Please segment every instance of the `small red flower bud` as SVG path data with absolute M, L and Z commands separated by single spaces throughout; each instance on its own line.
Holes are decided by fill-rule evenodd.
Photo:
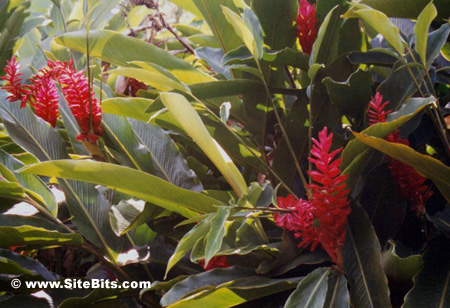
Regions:
M 4 67 L 5 75 L 0 79 L 7 81 L 6 85 L 2 86 L 1 89 L 5 90 L 10 94 L 6 97 L 11 103 L 17 101 L 21 101 L 21 108 L 25 107 L 31 93 L 31 90 L 25 88 L 21 83 L 22 79 L 20 77 L 23 73 L 19 73 L 20 65 L 15 56 L 11 60 L 7 62 L 6 66 Z

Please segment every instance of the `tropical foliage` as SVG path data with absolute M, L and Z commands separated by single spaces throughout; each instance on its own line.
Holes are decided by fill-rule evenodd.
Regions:
M 0 68 L 2 72 L 0 98 L 0 307 L 295 307 L 321 308 L 450 307 L 450 136 L 449 132 L 450 68 L 450 10 L 446 0 L 366 0 L 350 2 L 341 0 L 169 0 L 77 0 L 0 1 Z M 68 278 L 103 279 L 121 284 L 126 281 L 151 281 L 151 288 L 27 289 L 24 281 L 63 281 Z M 13 278 L 23 282 L 17 289 L 11 285 Z

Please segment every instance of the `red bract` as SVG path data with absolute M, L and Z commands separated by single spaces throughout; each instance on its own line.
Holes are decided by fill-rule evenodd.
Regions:
M 205 260 L 201 260 L 200 263 L 201 266 L 207 271 L 217 268 L 226 268 L 230 267 L 230 264 L 229 264 L 227 259 L 226 256 L 219 256 L 217 257 L 213 257 L 209 262 L 207 266 L 205 266 Z
M 425 208 L 426 201 L 431 197 L 433 193 L 427 185 L 424 185 L 426 178 L 417 173 L 414 168 L 401 162 L 389 157 L 390 164 L 389 169 L 392 176 L 398 185 L 401 194 L 410 204 L 411 209 L 419 216 L 422 216 L 426 213 Z M 369 125 L 382 122 L 386 122 L 386 116 L 392 111 L 384 111 L 384 109 L 389 102 L 383 102 L 383 97 L 378 91 L 369 105 Z M 390 142 L 409 145 L 408 139 L 402 139 L 399 131 L 394 131 L 385 138 Z
M 349 201 L 347 197 L 348 191 L 345 180 L 346 176 L 342 175 L 339 168 L 342 160 L 334 158 L 343 148 L 330 152 L 332 141 L 332 134 L 327 132 L 327 127 L 319 133 L 319 140 L 313 139 L 314 145 L 311 151 L 312 158 L 308 159 L 315 165 L 316 170 L 310 171 L 309 174 L 315 183 L 308 185 L 312 192 L 312 196 L 309 201 L 301 199 L 296 201 L 292 195 L 285 198 L 278 198 L 279 207 L 287 209 L 291 209 L 293 212 L 283 215 L 275 214 L 274 219 L 278 225 L 295 232 L 295 237 L 301 237 L 302 241 L 299 246 L 304 247 L 310 246 L 313 251 L 319 243 L 329 255 L 332 261 L 342 268 L 343 264 L 341 249 L 344 243 L 347 218 L 351 210 L 349 206 Z
M 39 74 L 34 76 L 29 80 L 33 83 L 31 87 L 32 91 L 31 96 L 35 99 L 31 103 L 36 113 L 36 115 L 43 119 L 55 127 L 58 115 L 58 109 L 59 97 L 57 89 L 54 81 L 52 78 L 51 72 L 46 69 L 42 69 Z
M 21 82 L 22 80 L 20 77 L 22 74 L 18 72 L 20 69 L 20 65 L 15 56 L 10 60 L 12 61 L 7 61 L 7 65 L 4 67 L 5 75 L 0 79 L 7 81 L 6 85 L 1 87 L 1 89 L 5 90 L 10 93 L 6 97 L 11 103 L 20 100 L 21 102 L 21 108 L 25 107 L 31 93 L 30 90 L 23 87 Z
M 84 74 L 84 70 L 76 71 L 73 67 L 73 62 L 71 61 L 70 63 L 57 61 L 56 62 L 49 60 L 48 65 L 61 86 L 61 89 L 68 104 L 80 128 L 81 132 L 77 139 L 78 140 L 84 140 L 94 142 L 102 135 L 101 121 L 102 117 L 101 109 L 85 75 Z
M 315 41 L 317 34 L 319 28 L 318 23 L 316 16 L 315 4 L 311 5 L 308 1 L 304 0 L 299 0 L 299 10 L 297 18 L 298 33 L 297 34 L 303 51 L 309 55 L 311 54 L 313 45 Z

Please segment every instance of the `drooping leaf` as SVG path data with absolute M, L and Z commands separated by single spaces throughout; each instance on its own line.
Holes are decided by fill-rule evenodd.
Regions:
M 195 191 L 202 191 L 203 187 L 199 181 L 195 173 L 191 169 L 174 142 L 163 129 L 149 123 L 145 123 L 134 119 L 129 119 L 133 131 L 140 144 L 150 153 L 153 164 L 157 171 L 156 175 L 180 187 Z
M 352 305 L 356 307 L 366 308 L 391 307 L 387 279 L 381 266 L 381 250 L 379 242 L 371 223 L 364 210 L 358 205 L 353 203 L 351 214 L 348 217 L 348 224 L 345 243 L 342 251 L 344 262 L 344 267 L 351 290 L 350 296 Z
M 350 308 L 350 300 L 349 291 L 347 285 L 347 280 L 344 274 L 341 274 L 334 271 L 331 271 L 328 277 L 328 285 L 326 299 L 323 308 Z
M 176 119 L 188 134 L 199 146 L 212 161 L 225 177 L 238 195 L 239 196 L 245 195 L 247 192 L 247 186 L 240 172 L 228 155 L 218 143 L 210 136 L 198 114 L 186 99 L 186 98 L 178 94 L 170 93 L 162 93 L 161 96 L 162 101 L 166 107 Z
M 401 307 L 403 308 L 436 307 L 441 308 L 448 307 L 450 304 L 450 247 L 448 238 L 437 238 L 428 244 L 428 248 L 423 257 L 423 267 L 414 278 L 414 286 L 406 296 L 404 305 Z
M 421 154 L 417 152 L 408 146 L 389 142 L 382 139 L 368 136 L 354 132 L 355 137 L 360 141 L 373 148 L 401 162 L 411 166 L 420 174 L 432 180 L 439 189 L 441 193 L 447 201 L 450 201 L 450 168 L 438 160 L 430 156 Z
M 83 241 L 81 235 L 74 233 L 62 233 L 29 226 L 12 227 L 0 226 L 0 246 L 5 247 L 19 245 L 57 245 L 80 246 Z
M 162 49 L 135 38 L 129 37 L 116 32 L 104 30 L 95 30 L 89 32 L 89 52 L 91 57 L 95 57 L 107 62 L 120 66 L 127 67 L 133 67 L 128 62 L 137 61 L 155 63 L 165 68 L 187 84 L 212 81 L 214 78 L 196 69 L 189 64 L 181 60 Z M 57 43 L 82 53 L 86 53 L 86 35 L 84 31 L 67 33 L 54 39 Z M 121 48 L 126 45 L 128 48 Z
M 220 205 L 221 202 L 202 194 L 180 188 L 155 176 L 133 169 L 116 165 L 86 160 L 81 161 L 69 160 L 61 160 L 59 161 L 45 162 L 26 167 L 20 172 L 25 173 L 32 173 L 49 176 L 53 176 L 103 185 L 124 193 L 137 197 L 173 211 L 177 212 L 187 217 L 197 216 L 201 213 L 215 212 L 216 208 L 213 205 Z
M 48 270 L 39 262 L 33 259 L 14 252 L 8 249 L 4 249 L 0 248 L 0 269 L 2 274 L 19 275 L 24 274 L 35 275 L 39 275 L 43 278 L 47 280 L 54 280 L 56 276 Z
M 298 284 L 297 288 L 290 296 L 283 308 L 293 308 L 297 307 L 312 308 L 322 308 L 324 305 L 327 292 L 327 281 L 329 273 L 329 268 L 319 268 L 314 271 L 307 276 Z

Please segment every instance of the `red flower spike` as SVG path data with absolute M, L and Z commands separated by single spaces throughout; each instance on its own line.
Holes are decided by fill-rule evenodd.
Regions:
M 21 66 L 14 55 L 11 61 L 7 61 L 7 65 L 4 67 L 5 75 L 0 79 L 7 81 L 6 85 L 1 87 L 1 89 L 5 90 L 10 93 L 6 97 L 11 103 L 17 101 L 21 101 L 21 108 L 25 107 L 31 93 L 31 90 L 27 89 L 23 87 L 21 81 L 23 80 L 19 77 L 22 75 L 19 71 Z
M 316 13 L 315 4 L 311 5 L 308 1 L 304 0 L 299 0 L 299 9 L 297 19 L 298 32 L 297 35 L 299 39 L 302 50 L 309 55 L 311 54 L 313 45 L 315 41 L 319 27 L 318 25 L 318 21 L 316 17 Z
M 84 70 L 76 71 L 73 67 L 73 62 L 71 61 L 70 63 L 57 61 L 56 62 L 49 60 L 48 65 L 53 72 L 55 77 L 61 85 L 61 89 L 75 118 L 80 128 L 81 132 L 77 139 L 81 141 L 85 140 L 91 142 L 95 142 L 102 134 L 102 129 L 101 125 L 102 115 L 101 109 L 87 79 L 84 75 Z
M 351 210 L 349 206 L 349 201 L 347 196 L 349 191 L 346 186 L 346 176 L 342 175 L 339 168 L 343 159 L 336 159 L 336 155 L 342 151 L 343 148 L 330 152 L 332 141 L 332 133 L 328 134 L 327 127 L 319 133 L 319 140 L 313 139 L 314 146 L 311 151 L 312 157 L 308 159 L 315 165 L 316 169 L 308 173 L 315 182 L 307 186 L 312 192 L 312 196 L 309 201 L 301 199 L 296 201 L 292 195 L 285 198 L 278 198 L 278 203 L 280 208 L 291 209 L 293 212 L 283 215 L 275 213 L 274 217 L 276 224 L 283 227 L 288 230 L 293 232 L 296 237 L 303 238 L 299 246 L 305 248 L 310 246 L 313 251 L 319 243 L 323 247 L 330 257 L 332 261 L 342 268 L 343 264 L 341 249 L 344 243 L 347 218 Z
M 207 266 L 205 266 L 205 260 L 201 260 L 200 263 L 201 266 L 207 271 L 217 268 L 227 268 L 231 266 L 228 262 L 226 256 L 219 256 L 217 257 L 213 257 L 209 262 Z
M 382 122 L 386 122 L 386 116 L 392 112 L 391 110 L 385 111 L 384 112 L 384 108 L 389 104 L 389 100 L 383 103 L 383 96 L 378 91 L 375 96 L 376 97 L 372 97 L 372 99 L 369 104 L 368 116 L 369 118 L 369 125 L 370 125 Z
M 36 75 L 31 78 L 32 86 L 30 87 L 32 91 L 31 95 L 35 101 L 31 103 L 35 111 L 36 115 L 43 119 L 55 127 L 58 115 L 58 109 L 59 97 L 56 85 L 53 79 L 52 72 L 46 69 L 42 69 L 39 74 Z
M 146 84 L 139 81 L 133 78 L 130 78 L 128 81 L 128 94 L 133 97 L 136 97 L 137 92 L 142 89 L 143 90 L 147 90 L 148 88 Z
M 398 186 L 401 194 L 410 204 L 411 209 L 415 212 L 418 217 L 424 216 L 426 212 L 425 207 L 426 201 L 431 197 L 433 193 L 427 185 L 424 185 L 426 178 L 417 173 L 414 168 L 390 157 L 387 158 L 390 162 L 389 169 L 391 174 Z M 369 125 L 382 122 L 386 122 L 386 116 L 392 111 L 384 111 L 384 109 L 389 102 L 388 101 L 383 103 L 383 98 L 381 94 L 377 92 L 375 96 L 370 103 L 368 117 L 370 118 Z M 394 131 L 386 137 L 387 141 L 400 144 L 409 145 L 408 139 L 402 139 L 399 131 Z

